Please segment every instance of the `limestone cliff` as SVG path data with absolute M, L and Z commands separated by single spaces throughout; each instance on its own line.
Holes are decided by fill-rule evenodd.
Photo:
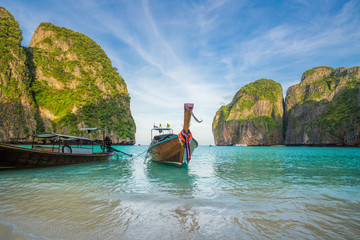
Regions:
M 230 104 L 221 107 L 217 112 L 214 118 L 212 127 L 215 143 L 217 145 L 232 145 L 236 144 L 259 145 L 276 145 L 283 144 L 283 112 L 284 110 L 282 89 L 281 85 L 270 79 L 261 79 L 246 85 L 237 92 Z
M 287 127 L 285 140 L 285 144 L 290 145 L 341 145 L 358 146 L 360 142 L 360 67 L 334 69 L 329 67 L 317 67 L 303 73 L 300 84 L 290 87 L 287 91 L 285 103 L 285 120 Z
M 135 144 L 135 124 L 130 111 L 130 97 L 124 80 L 112 65 L 110 60 L 100 46 L 83 34 L 48 23 L 41 23 L 35 31 L 28 48 L 21 47 L 22 34 L 18 24 L 10 13 L 5 8 L 0 8 L 0 49 L 1 53 L 0 58 L 0 141 L 23 138 L 30 141 L 33 132 L 53 132 L 102 139 L 102 133 L 95 133 L 91 135 L 78 131 L 83 127 L 107 127 L 114 143 L 123 144 Z
M 26 48 L 21 47 L 22 35 L 18 22 L 14 18 L 11 13 L 4 8 L 0 6 L 0 141 L 11 141 L 15 139 L 25 139 L 29 138 L 31 132 L 35 131 L 37 126 L 36 115 L 37 117 L 36 107 L 29 89 L 33 81 L 28 66 L 27 55 Z
M 83 34 L 47 23 L 41 23 L 36 30 L 31 40 L 30 45 L 33 55 L 35 70 L 36 81 L 32 88 L 36 93 L 35 98 L 40 110 L 41 116 L 44 121 L 46 131 L 54 131 L 66 134 L 81 134 L 78 129 L 82 127 L 107 127 L 111 132 L 113 142 L 120 143 L 134 143 L 135 124 L 130 111 L 130 99 L 125 82 L 112 65 L 108 57 L 98 44 Z M 103 136 L 99 132 L 96 138 Z

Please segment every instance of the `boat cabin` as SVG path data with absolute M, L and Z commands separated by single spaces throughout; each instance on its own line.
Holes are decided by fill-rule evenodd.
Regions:
M 177 136 L 177 135 L 173 133 L 173 129 L 169 127 L 165 128 L 159 127 L 154 126 L 154 127 L 151 131 L 151 143 L 150 145 L 156 144 L 156 143 L 172 137 Z

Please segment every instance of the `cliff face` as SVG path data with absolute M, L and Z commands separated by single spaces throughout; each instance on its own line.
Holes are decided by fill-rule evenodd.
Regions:
M 83 34 L 47 23 L 41 23 L 36 30 L 30 43 L 34 59 L 36 82 L 32 88 L 36 93 L 35 98 L 39 108 L 41 116 L 45 124 L 45 131 L 54 131 L 66 134 L 80 134 L 79 129 L 83 127 L 108 127 L 113 138 L 113 142 L 120 143 L 130 143 L 134 140 L 135 126 L 130 110 L 130 98 L 124 81 L 113 67 L 105 52 L 92 40 Z M 103 135 L 99 133 L 95 137 L 99 138 Z
M 102 139 L 102 133 L 98 132 L 91 135 L 78 130 L 83 127 L 107 127 L 113 143 L 126 144 L 135 144 L 135 124 L 130 111 L 130 99 L 125 82 L 100 46 L 83 34 L 47 23 L 41 23 L 36 30 L 31 40 L 29 48 L 20 47 L 22 38 L 19 26 L 12 15 L 3 8 L 0 8 L 1 25 L 0 46 L 1 55 L 0 76 L 1 85 L 0 92 L 0 114 L 2 125 L 0 125 L 0 141 L 6 141 L 12 138 L 24 138 L 30 141 L 30 135 L 36 132 L 53 132 Z
M 290 145 L 354 145 L 359 145 L 360 131 L 360 67 L 334 69 L 327 67 L 317 67 L 305 72 L 301 79 L 301 83 L 290 87 L 287 91 L 285 103 L 285 121 L 287 125 L 285 144 Z
M 14 18 L 5 8 L 0 7 L 0 140 L 4 140 L 25 139 L 29 138 L 31 132 L 35 131 L 37 125 L 36 116 L 37 116 L 36 109 L 32 96 L 29 90 L 33 80 L 28 67 L 27 54 L 26 49 L 21 47 L 22 35 L 18 22 Z
M 351 146 L 360 146 L 360 67 L 344 68 L 316 67 L 304 73 L 299 84 L 290 87 L 287 91 L 285 102 L 285 114 L 283 114 L 282 95 L 281 86 L 271 80 L 259 80 L 243 87 L 235 96 L 233 100 L 229 105 L 221 107 L 216 114 L 213 123 L 213 132 L 216 145 L 231 145 L 239 143 L 250 145 L 274 145 L 278 144 L 295 145 L 328 145 Z M 283 137 L 283 128 L 285 132 L 285 141 Z M 284 128 L 281 123 L 284 122 Z
M 283 144 L 283 98 L 281 85 L 272 80 L 266 79 L 260 79 L 243 87 L 238 91 L 229 105 L 223 106 L 218 110 L 214 118 L 212 127 L 215 143 L 217 145 L 232 145 L 236 144 L 259 145 L 276 145 Z

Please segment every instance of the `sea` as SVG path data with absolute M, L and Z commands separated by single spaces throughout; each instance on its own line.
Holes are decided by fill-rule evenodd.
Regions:
M 0 171 L 0 240 L 15 239 L 85 239 L 258 239 L 360 239 L 360 148 L 320 147 L 241 147 L 199 146 L 194 152 L 189 165 L 180 169 L 144 160 L 147 146 L 115 146 L 119 150 L 133 154 L 133 158 L 122 154 L 110 161 L 69 166 L 22 170 Z

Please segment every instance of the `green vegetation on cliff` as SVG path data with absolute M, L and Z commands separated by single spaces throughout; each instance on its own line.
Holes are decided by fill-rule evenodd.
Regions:
M 319 117 L 318 121 L 318 125 L 329 126 L 333 126 L 336 128 L 338 128 L 352 120 L 358 126 L 360 126 L 360 107 L 356 105 L 357 97 L 359 93 L 359 88 L 357 87 L 355 88 L 348 88 L 342 91 L 334 98 L 334 102 L 329 102 L 327 107 L 327 111 Z M 354 124 L 351 124 L 351 130 L 354 130 Z
M 18 22 L 14 18 L 11 13 L 4 8 L 0 6 L 0 121 L 0 141 L 5 139 L 28 138 L 31 132 L 35 130 L 36 124 L 32 123 L 36 121 L 34 118 L 37 114 L 35 105 L 31 94 L 29 90 L 32 80 L 30 72 L 27 66 L 26 48 L 21 47 L 22 35 Z
M 20 75 L 23 70 L 21 64 L 16 64 L 16 61 L 19 60 L 25 61 L 25 55 L 23 50 L 20 45 L 22 40 L 22 35 L 18 22 L 14 18 L 7 10 L 0 6 L 0 77 L 0 87 L 2 94 L 0 93 L 3 101 L 7 100 L 12 101 L 10 100 L 16 101 L 21 93 L 21 86 L 19 86 L 19 82 L 16 78 L 17 75 Z
M 305 77 L 306 76 L 309 76 L 315 73 L 317 73 L 315 72 L 319 69 L 326 69 L 331 71 L 335 70 L 331 67 L 325 66 L 318 66 L 320 67 L 315 67 L 311 69 L 304 72 Z
M 22 35 L 19 25 L 11 14 L 4 8 L 0 6 L 0 120 L 0 141 L 4 141 L 21 138 L 30 140 L 30 135 L 36 132 L 48 131 L 76 135 L 80 134 L 78 129 L 82 127 L 107 127 L 114 143 L 124 143 L 131 144 L 135 142 L 135 124 L 130 111 L 130 97 L 127 91 L 126 84 L 124 80 L 112 65 L 110 60 L 98 44 L 83 34 L 48 23 L 41 23 L 35 32 L 28 48 L 21 47 Z M 95 133 L 92 137 L 101 138 L 101 133 Z
M 234 97 L 231 103 L 220 108 L 219 112 L 222 121 L 227 121 L 252 119 L 257 117 L 250 114 L 244 118 L 239 114 L 235 114 L 231 115 L 231 113 L 240 113 L 246 110 L 251 110 L 254 106 L 257 101 L 263 100 L 267 100 L 275 104 L 278 100 L 279 93 L 283 94 L 281 85 L 270 79 L 260 79 L 256 81 L 246 85 L 239 90 Z M 220 118 L 213 122 L 213 126 L 216 127 L 220 119 Z
M 276 103 L 278 100 L 279 91 L 282 91 L 282 88 L 280 84 L 270 79 L 260 79 L 256 81 L 245 86 L 239 91 L 239 95 L 241 96 L 246 95 L 250 96 L 254 99 L 253 103 L 254 101 L 263 100 L 268 100 L 273 103 Z M 238 93 L 235 95 L 238 96 Z
M 285 144 L 293 144 L 326 145 L 332 144 L 341 145 L 355 145 L 360 144 L 359 140 L 360 130 L 360 67 L 344 68 L 335 69 L 328 67 L 317 67 L 304 72 L 301 83 L 289 88 L 286 99 L 287 116 L 286 119 L 287 126 Z
M 10 59 L 15 59 L 14 55 L 10 53 L 10 49 L 19 48 L 21 44 L 22 38 L 22 33 L 19 27 L 18 23 L 11 14 L 5 8 L 1 7 L 0 8 L 0 48 L 1 52 L 0 57 L 0 62 L 1 70 L 3 70 L 3 67 L 7 65 L 7 60 Z
M 35 94 L 35 98 L 37 103 L 42 110 L 51 120 L 52 130 L 58 130 L 72 134 L 79 134 L 78 130 L 80 126 L 95 127 L 107 127 L 113 131 L 118 139 L 134 139 L 135 128 L 135 124 L 129 109 L 130 99 L 125 82 L 112 65 L 106 54 L 99 45 L 83 34 L 61 27 L 56 26 L 49 23 L 41 23 L 37 29 L 31 42 L 33 57 L 36 68 L 36 75 L 38 80 L 32 86 L 32 90 Z
M 281 85 L 270 79 L 261 79 L 246 85 L 237 92 L 230 104 L 221 107 L 217 112 L 212 125 L 216 145 L 231 145 L 239 143 L 244 143 L 250 145 L 261 145 L 282 144 L 283 138 L 282 130 L 283 126 L 282 115 L 283 117 L 283 102 L 282 89 Z

